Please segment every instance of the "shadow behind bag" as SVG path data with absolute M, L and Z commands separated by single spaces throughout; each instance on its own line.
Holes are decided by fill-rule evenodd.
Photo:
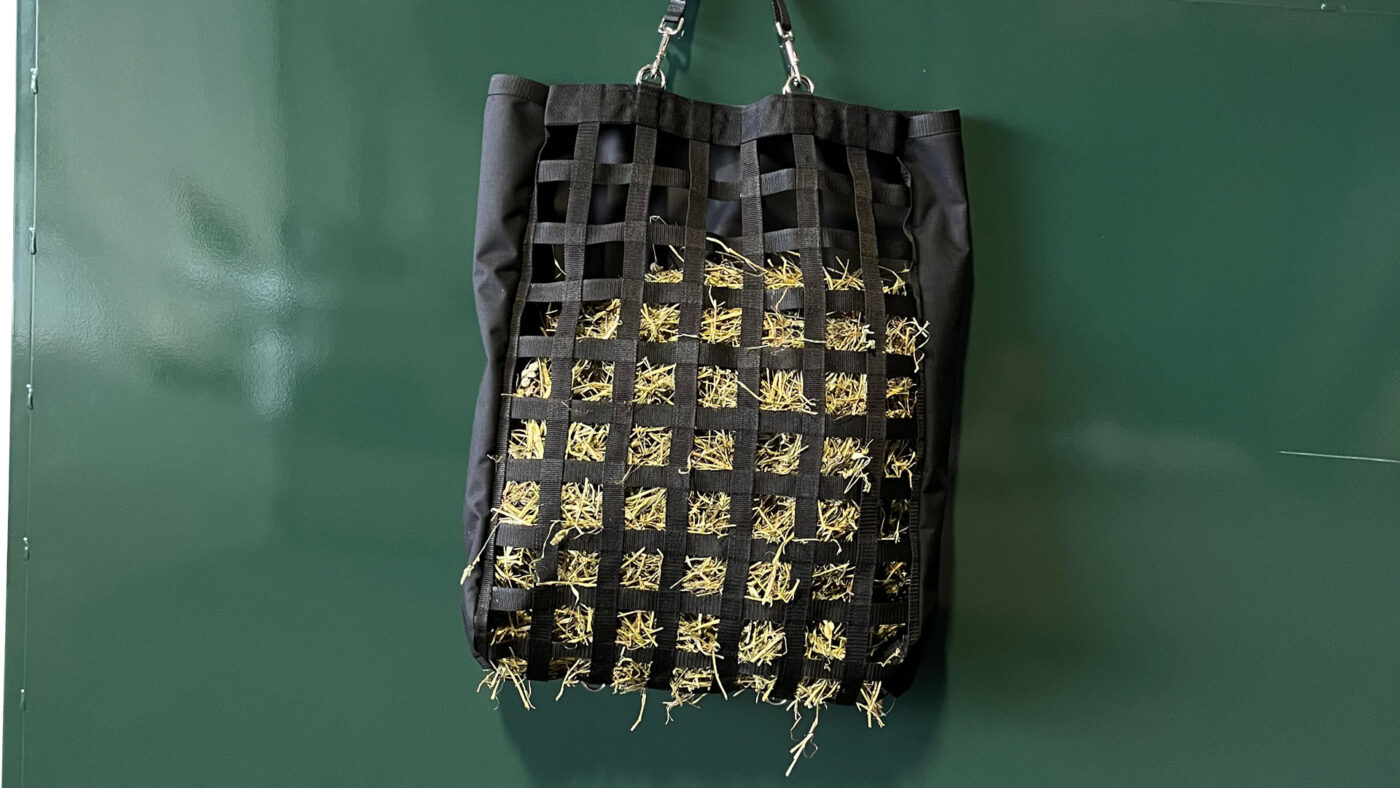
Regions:
M 496 684 L 550 680 L 611 686 L 619 692 L 664 688 L 684 703 L 708 692 L 752 689 L 770 700 L 859 704 L 907 688 L 921 647 L 942 621 L 940 555 L 945 557 L 972 280 L 968 212 L 958 113 L 889 111 L 819 99 L 797 65 L 787 13 L 779 0 L 773 10 L 790 71 L 782 93 L 742 107 L 703 103 L 666 92 L 661 65 L 667 42 L 683 25 L 684 2 L 672 2 L 661 27 L 661 51 L 632 84 L 553 85 L 502 75 L 492 78 L 486 104 L 473 279 L 486 362 L 475 412 L 464 518 L 470 569 L 463 582 L 463 615 L 474 653 Z

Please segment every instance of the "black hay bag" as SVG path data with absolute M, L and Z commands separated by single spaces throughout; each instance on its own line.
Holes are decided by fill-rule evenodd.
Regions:
M 463 615 L 475 656 L 497 683 L 556 680 L 628 691 L 659 688 L 682 700 L 751 688 L 762 698 L 854 704 L 908 688 L 921 646 L 941 618 L 940 560 L 948 527 L 972 280 L 968 211 L 958 113 L 890 111 L 817 98 L 799 71 L 779 9 L 779 33 L 792 71 L 782 93 L 743 107 L 704 103 L 665 92 L 659 57 L 630 84 L 547 85 L 504 74 L 491 79 L 486 107 L 474 263 L 475 299 L 487 359 L 475 412 L 465 507 L 465 539 L 471 566 L 463 582 Z M 681 24 L 673 2 L 662 45 Z

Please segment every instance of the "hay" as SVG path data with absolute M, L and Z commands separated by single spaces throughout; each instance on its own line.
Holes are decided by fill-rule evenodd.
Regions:
M 909 526 L 910 504 L 910 499 L 894 499 L 886 502 L 881 511 L 880 540 L 898 542 L 907 534 Z
M 672 711 L 685 706 L 697 707 L 704 694 L 712 685 L 714 678 L 710 672 L 703 669 L 693 668 L 674 668 L 670 685 L 672 699 L 664 703 L 668 725 L 672 720 Z
M 818 501 L 818 511 L 817 538 L 822 541 L 834 542 L 854 540 L 859 527 L 860 515 L 860 505 L 854 501 L 843 499 L 824 499 Z
M 738 308 L 731 308 L 714 305 L 704 310 L 701 317 L 700 339 L 706 343 L 739 347 L 742 334 L 742 310 Z
M 665 531 L 666 502 L 667 492 L 665 488 L 638 488 L 629 491 L 624 502 L 624 529 L 629 530 L 644 530 Z
M 868 729 L 875 726 L 884 727 L 883 719 L 886 713 L 883 698 L 882 681 L 868 681 L 863 683 L 859 699 L 856 704 L 857 710 L 862 711 L 866 714 Z
M 715 236 L 707 236 L 707 243 L 718 247 L 707 255 L 705 265 L 705 286 L 738 289 L 743 287 L 745 272 L 756 271 L 757 267 L 750 259 L 728 246 L 724 241 Z
M 730 496 L 723 492 L 705 492 L 691 491 L 688 514 L 688 533 L 710 535 L 721 539 L 733 526 L 730 517 Z
M 785 774 L 789 777 L 798 760 L 806 754 L 809 745 L 813 747 L 812 754 L 816 751 L 813 741 L 816 729 L 820 720 L 820 711 L 831 698 L 835 696 L 839 689 L 839 682 L 829 679 L 804 678 L 799 684 L 794 698 L 786 707 L 794 713 L 794 730 L 801 721 L 801 717 L 797 710 L 799 706 L 815 710 L 813 722 L 806 735 L 790 749 L 793 759 Z
M 811 590 L 813 599 L 825 601 L 848 601 L 854 598 L 854 567 L 850 562 L 836 564 L 820 564 L 815 567 L 812 579 Z
M 676 304 L 666 304 L 656 305 L 643 303 L 640 310 L 640 318 L 639 337 L 642 341 L 664 343 L 677 341 L 680 321 L 680 306 Z
M 801 455 L 806 447 L 801 434 L 793 433 L 778 433 L 771 436 L 757 447 L 755 462 L 756 471 L 787 475 L 797 473 Z
M 886 391 L 887 400 L 886 409 L 887 418 L 914 418 L 916 402 L 913 377 L 900 377 L 887 380 Z
M 928 340 L 928 329 L 926 324 L 912 317 L 892 317 L 887 320 L 886 329 L 886 353 L 911 356 L 916 358 L 916 370 L 918 366 L 919 351 Z
M 845 625 L 829 620 L 822 620 L 808 630 L 804 654 L 807 660 L 822 661 L 829 666 L 831 662 L 845 660 L 847 639 L 844 633 Z
M 619 612 L 616 642 L 623 650 L 636 650 L 653 648 L 658 645 L 657 634 L 663 630 L 656 625 L 656 612 L 646 610 Z
M 617 337 L 621 322 L 621 302 L 618 298 L 605 301 L 585 302 L 581 305 L 575 336 L 581 339 L 613 339 Z
M 508 683 L 514 686 L 519 694 L 523 705 L 527 709 L 533 709 L 530 686 L 525 677 L 528 664 L 524 658 L 511 656 L 498 660 L 491 669 L 487 670 L 485 676 L 478 685 L 477 692 L 481 691 L 483 687 L 490 688 L 490 699 L 496 702 L 500 688 Z
M 887 444 L 885 463 L 885 478 L 896 478 L 907 477 L 909 484 L 914 485 L 914 475 L 917 464 L 917 454 L 912 445 L 905 441 L 892 441 Z
M 686 569 L 682 576 L 673 587 L 679 586 L 681 589 L 697 596 L 710 596 L 722 593 L 726 571 L 726 563 L 722 559 L 710 557 L 686 557 L 685 562 Z
M 693 450 L 690 460 L 692 470 L 711 471 L 733 470 L 735 446 L 734 432 L 721 430 L 697 432 L 694 438 Z
M 628 449 L 628 463 L 632 465 L 653 466 L 663 466 L 668 463 L 671 447 L 671 430 L 665 427 L 633 427 Z
M 872 459 L 869 453 L 869 442 L 854 438 L 826 438 L 823 443 L 823 453 L 821 467 L 821 474 L 836 476 L 847 480 L 847 493 L 859 484 L 864 491 L 869 491 L 871 485 L 865 473 Z
M 586 359 L 575 362 L 572 369 L 572 381 L 571 396 L 584 401 L 609 401 L 612 397 L 614 374 L 614 363 Z
M 541 420 L 523 420 L 522 426 L 511 431 L 508 446 L 508 456 L 512 459 L 542 459 L 544 455 L 546 430 L 546 423 Z
M 908 564 L 903 561 L 894 561 L 886 564 L 877 571 L 876 582 L 877 587 L 888 597 L 897 597 L 907 585 L 909 580 Z
M 908 290 L 908 277 L 912 270 L 908 267 L 897 270 L 881 267 L 882 291 L 886 294 L 905 294 Z
M 596 587 L 598 582 L 600 559 L 599 553 L 594 551 L 562 550 L 558 556 L 556 583 L 576 587 Z
M 528 636 L 531 623 L 531 611 L 508 611 L 503 615 L 504 623 L 492 629 L 490 645 L 496 646 L 524 639 Z
M 852 268 L 850 261 L 837 256 L 835 260 L 836 268 L 828 267 L 824 268 L 826 284 L 826 288 L 830 291 L 862 291 L 864 287 L 862 269 L 858 266 Z
M 825 343 L 829 350 L 844 351 L 866 351 L 874 349 L 875 345 L 870 326 L 864 322 L 862 314 L 858 312 L 840 312 L 827 315 Z
M 504 588 L 532 588 L 536 583 L 535 569 L 538 559 L 537 552 L 528 548 L 506 546 L 499 549 L 494 561 L 494 585 Z
M 870 661 L 883 666 L 887 666 L 902 661 L 903 657 L 902 641 L 906 624 L 900 623 L 880 624 L 872 628 L 870 644 L 868 651 Z
M 797 251 L 783 251 L 766 257 L 765 264 L 761 270 L 766 290 L 783 290 L 794 289 L 803 287 L 802 273 L 798 260 L 800 256 Z
M 559 304 L 555 303 L 545 304 L 545 306 L 540 313 L 540 330 L 542 335 L 547 336 L 554 336 L 557 332 L 558 323 L 561 310 Z
M 784 630 L 779 624 L 768 621 L 751 621 L 743 627 L 738 648 L 738 657 L 740 661 L 760 666 L 769 665 L 786 654 L 786 635 Z
M 844 373 L 832 373 L 825 374 L 825 388 L 826 410 L 828 414 L 837 417 L 864 415 L 867 411 L 867 376 L 863 374 L 857 376 Z
M 773 560 L 756 562 L 751 564 L 746 586 L 745 598 L 763 604 L 771 606 L 774 602 L 790 603 L 795 595 L 799 582 L 792 578 L 792 568 L 790 563 L 774 558 Z
M 815 413 L 812 401 L 806 397 L 803 391 L 803 377 L 801 371 L 783 370 L 764 370 L 760 383 L 760 389 L 757 395 L 760 409 L 771 411 L 801 412 L 811 414 Z
M 779 311 L 768 310 L 763 313 L 761 342 L 764 347 L 777 348 L 801 348 L 804 344 L 804 322 L 803 318 Z
M 505 483 L 500 504 L 492 510 L 499 524 L 522 526 L 535 526 L 538 522 L 538 512 L 540 500 L 540 487 L 538 482 L 509 481 Z
M 561 490 L 560 504 L 562 519 L 561 526 L 551 538 L 551 544 L 558 545 L 571 535 L 583 535 L 597 533 L 603 531 L 602 518 L 602 488 L 586 480 L 582 484 L 574 483 L 565 483 Z
M 560 680 L 561 684 L 555 698 L 556 702 L 560 700 L 565 690 L 572 687 L 580 685 L 591 670 L 591 659 L 579 657 L 577 658 L 563 658 L 551 660 L 549 664 L 549 672 L 551 680 Z
M 583 646 L 592 644 L 592 634 L 594 609 L 590 606 L 579 604 L 555 609 L 554 630 L 555 640 L 570 646 Z
M 708 656 L 714 656 L 718 653 L 719 643 L 718 638 L 720 621 L 717 616 L 705 614 L 682 614 L 678 623 L 676 649 Z
M 663 555 L 659 552 L 648 552 L 645 548 L 624 554 L 620 568 L 620 583 L 623 587 L 636 590 L 651 591 L 659 590 Z
M 738 374 L 736 370 L 710 366 L 700 366 L 697 373 L 697 390 L 696 405 L 701 408 L 722 409 L 737 407 L 739 383 Z
M 596 425 L 576 422 L 569 425 L 566 453 L 567 458 L 577 460 L 595 462 L 604 462 L 606 458 L 606 447 L 609 428 L 608 424 Z
M 773 544 L 781 544 L 793 536 L 796 520 L 795 515 L 796 499 L 788 496 L 778 496 L 765 495 L 756 497 L 753 509 L 753 518 L 752 537 Z
M 740 674 L 735 677 L 735 683 L 741 690 L 752 689 L 755 693 L 755 703 L 770 703 L 770 695 L 776 685 L 776 676 L 769 676 L 753 674 Z
M 648 282 L 663 283 L 679 283 L 683 281 L 684 277 L 684 273 L 682 269 L 661 267 L 654 263 L 644 275 L 644 281 Z
M 643 358 L 637 365 L 634 386 L 634 402 L 641 404 L 659 404 L 674 405 L 675 385 L 675 364 L 653 365 L 649 359 Z
M 537 398 L 550 398 L 552 386 L 549 363 L 549 359 L 531 359 L 522 369 L 517 378 L 515 390 L 515 395 L 520 397 Z
M 621 656 L 615 664 L 611 681 L 613 692 L 617 694 L 626 694 L 645 691 L 651 668 L 650 663 L 640 662 L 628 656 Z

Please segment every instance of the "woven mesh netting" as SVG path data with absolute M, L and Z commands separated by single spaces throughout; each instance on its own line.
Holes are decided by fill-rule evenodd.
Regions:
M 551 93 L 547 141 L 541 154 L 505 376 L 492 528 L 483 548 L 480 644 L 493 666 L 483 684 L 493 693 L 513 685 L 528 705 L 531 680 L 610 687 L 618 693 L 664 691 L 667 715 L 712 693 L 751 693 L 759 700 L 816 710 L 829 702 L 856 705 L 876 724 L 884 711 L 883 677 L 906 657 L 911 583 L 918 581 L 910 547 L 923 428 L 919 367 L 924 339 L 912 250 L 904 229 L 910 202 L 905 173 L 889 139 L 852 145 L 857 121 L 848 116 L 835 140 L 804 119 L 800 100 L 782 129 L 731 129 L 694 102 L 683 122 L 658 122 L 656 107 L 640 99 L 627 123 L 601 123 Z

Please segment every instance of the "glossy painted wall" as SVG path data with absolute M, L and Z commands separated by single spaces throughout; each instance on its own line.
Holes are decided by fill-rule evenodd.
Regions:
M 790 718 L 783 710 L 711 699 L 665 726 L 659 702 L 634 734 L 635 698 L 539 691 L 535 713 L 480 697 L 457 610 L 462 555 L 459 515 L 472 396 L 480 368 L 469 272 L 484 87 L 497 70 L 547 81 L 627 81 L 654 52 L 660 0 L 576 3 L 326 0 L 39 0 L 20 6 L 15 366 L 4 780 L 13 785 L 670 785 L 782 783 Z M 945 678 L 934 661 L 879 731 L 842 709 L 823 714 L 817 759 L 799 765 L 795 782 L 826 785 L 1396 784 L 1400 769 L 1400 132 L 1400 2 L 1368 0 L 1328 14 L 1307 3 L 1248 4 L 1151 0 L 792 0 L 800 55 L 824 96 L 894 107 L 963 109 L 978 270 L 956 527 L 956 591 Z M 742 104 L 778 88 L 782 68 L 764 3 L 704 0 L 673 52 L 672 87 L 696 98 Z M 38 93 L 29 92 L 37 29 Z

